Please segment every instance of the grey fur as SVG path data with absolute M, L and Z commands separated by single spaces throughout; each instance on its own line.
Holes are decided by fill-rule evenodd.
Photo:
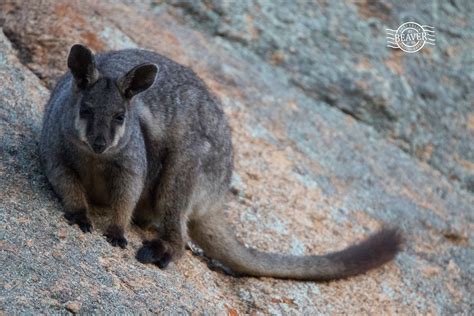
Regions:
M 383 264 L 395 256 L 401 243 L 400 235 L 395 230 L 386 230 L 360 244 L 339 252 L 323 256 L 309 256 L 299 257 L 265 253 L 246 248 L 236 241 L 219 211 L 228 190 L 233 166 L 231 135 L 227 121 L 216 99 L 192 70 L 156 53 L 142 50 L 124 50 L 95 55 L 84 46 L 74 45 L 67 62 L 71 71 L 60 79 L 49 100 L 45 114 L 41 142 L 41 155 L 44 168 L 49 180 L 65 206 L 65 216 L 71 224 L 78 224 L 83 231 L 91 231 L 92 225 L 88 215 L 89 205 L 98 204 L 110 207 L 113 216 L 105 233 L 111 245 L 125 247 L 127 243 L 124 233 L 131 220 L 143 227 L 155 227 L 156 239 L 145 242 L 137 253 L 137 259 L 144 263 L 154 263 L 163 268 L 171 261 L 180 257 L 189 235 L 211 257 L 217 259 L 236 272 L 249 275 L 312 280 L 326 280 L 354 275 Z

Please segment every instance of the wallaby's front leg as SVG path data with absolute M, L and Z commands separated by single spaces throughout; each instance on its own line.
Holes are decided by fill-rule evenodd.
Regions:
M 123 174 L 114 178 L 111 189 L 111 204 L 112 216 L 111 221 L 104 235 L 107 237 L 107 241 L 113 246 L 119 246 L 124 249 L 127 246 L 128 242 L 125 236 L 125 231 L 130 223 L 133 211 L 140 196 L 143 186 L 143 182 L 139 177 Z
M 48 178 L 54 189 L 54 190 L 59 196 L 65 208 L 65 212 L 64 216 L 70 225 L 77 224 L 83 232 L 92 232 L 92 224 L 87 214 L 88 212 L 88 207 L 84 189 L 76 173 L 72 170 L 60 164 L 57 164 L 48 170 Z
M 164 268 L 169 264 L 171 260 L 178 259 L 184 253 L 186 226 L 186 214 L 189 208 L 190 200 L 196 178 L 196 166 L 177 163 L 170 158 L 168 165 L 164 168 L 156 194 L 156 211 L 159 215 L 160 221 L 156 231 L 156 238 L 150 241 L 144 241 L 143 245 L 137 253 L 136 258 L 143 263 L 156 263 L 160 268 Z

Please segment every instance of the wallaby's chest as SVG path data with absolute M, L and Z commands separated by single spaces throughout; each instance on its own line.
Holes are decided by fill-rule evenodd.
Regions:
M 79 172 L 82 184 L 86 192 L 89 203 L 100 206 L 105 206 L 110 204 L 112 180 L 114 177 L 113 175 L 114 171 L 112 167 L 108 164 L 94 160 L 87 160 L 79 166 L 80 171 Z

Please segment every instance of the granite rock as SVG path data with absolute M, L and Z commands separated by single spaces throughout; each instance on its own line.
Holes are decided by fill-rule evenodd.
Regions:
M 309 75 L 290 69 L 305 61 L 303 54 L 287 65 L 277 65 L 252 47 L 252 35 L 239 35 L 239 26 L 220 27 L 222 33 L 230 32 L 239 40 L 230 40 L 205 30 L 214 27 L 203 17 L 202 29 L 190 25 L 192 17 L 182 18 L 191 2 L 180 1 L 180 5 L 126 1 L 3 1 L 0 7 L 0 87 L 0 255 L 2 266 L 0 281 L 0 310 L 7 314 L 30 313 L 130 313 L 287 314 L 393 313 L 406 314 L 468 314 L 473 311 L 474 239 L 474 196 L 427 159 L 420 159 L 400 145 L 397 137 L 387 138 L 387 133 L 402 121 L 403 111 L 407 105 L 377 88 L 423 77 L 427 71 L 417 63 L 437 64 L 434 56 L 442 57 L 442 45 L 417 56 L 406 56 L 380 48 L 381 55 L 348 44 L 347 60 L 334 60 L 332 77 L 325 74 L 308 59 L 306 66 Z M 130 244 L 126 250 L 112 248 L 103 238 L 100 223 L 105 219 L 98 215 L 94 219 L 98 227 L 93 234 L 84 234 L 64 221 L 60 205 L 42 173 L 38 160 L 38 140 L 43 109 L 55 80 L 66 70 L 65 59 L 70 45 L 78 42 L 87 44 L 97 51 L 133 47 L 152 49 L 193 68 L 221 100 L 232 126 L 236 161 L 233 196 L 224 210 L 235 227 L 239 240 L 263 250 L 299 254 L 311 254 L 337 250 L 363 238 L 385 224 L 399 226 L 407 239 L 405 248 L 395 261 L 381 268 L 350 279 L 326 283 L 285 281 L 266 278 L 235 278 L 209 270 L 204 260 L 188 251 L 182 259 L 165 270 L 139 263 L 133 258 L 145 233 L 133 227 L 128 232 Z M 354 15 L 347 14 L 347 21 L 357 18 L 361 27 L 369 20 L 380 34 L 380 19 L 390 20 L 397 10 L 393 3 L 385 1 L 365 9 L 352 4 L 339 10 L 354 10 Z M 344 76 L 366 78 L 368 86 L 354 91 L 358 98 L 367 98 L 367 113 L 354 115 L 356 107 L 343 112 L 336 105 L 350 99 L 345 86 L 338 85 Z M 462 102 L 469 91 L 469 67 L 464 88 L 456 87 L 455 77 L 447 77 L 447 92 Z M 400 58 L 390 67 L 402 69 L 406 77 L 385 76 L 376 58 Z M 396 119 L 390 121 L 384 113 L 372 118 L 370 103 L 380 99 Z M 332 25 L 319 22 L 328 35 L 327 44 L 339 46 L 329 40 L 345 30 L 336 20 Z M 352 55 L 369 63 L 369 68 L 352 76 Z M 439 102 L 441 85 L 431 83 L 435 74 L 424 82 Z M 448 128 L 441 136 L 462 146 L 462 140 Z M 463 119 L 459 114 L 459 121 L 445 116 L 439 124 L 460 124 Z M 322 11 L 337 5 L 319 2 Z M 443 65 L 445 73 L 463 74 Z M 309 93 L 313 84 L 319 85 L 318 94 Z M 417 100 L 418 88 L 411 88 L 413 100 Z M 457 152 L 453 149 L 445 158 L 453 160 Z M 330 102 L 323 94 L 338 96 Z M 266 37 L 266 28 L 255 33 Z M 412 140 L 413 134 L 407 134 L 407 144 Z M 464 54 L 464 46 L 459 45 L 459 54 Z M 472 155 L 471 142 L 465 149 Z M 283 16 L 280 23 L 292 23 Z M 439 164 L 450 165 L 442 158 Z
M 373 127 L 386 138 L 396 144 L 405 151 L 443 173 L 451 181 L 459 181 L 463 188 L 474 192 L 474 59 L 474 3 L 468 0 L 460 1 L 398 1 L 394 0 L 372 1 L 266 1 L 174 0 L 154 6 L 154 11 L 165 11 L 212 36 L 218 41 L 242 55 L 251 53 L 259 57 L 262 61 L 284 70 L 289 84 L 299 88 L 310 97 L 334 107 Z M 409 54 L 386 47 L 386 28 L 396 29 L 402 22 L 412 21 L 435 27 L 436 46 L 426 45 L 419 53 Z

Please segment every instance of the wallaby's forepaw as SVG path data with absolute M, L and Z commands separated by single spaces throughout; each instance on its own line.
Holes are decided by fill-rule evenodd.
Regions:
M 85 233 L 88 232 L 92 232 L 93 227 L 91 222 L 87 216 L 85 210 L 80 210 L 82 211 L 70 212 L 66 212 L 64 215 L 65 218 L 71 226 L 77 224 L 81 230 Z
M 109 243 L 113 246 L 116 247 L 118 246 L 124 249 L 128 244 L 128 242 L 124 235 L 124 229 L 116 225 L 111 225 L 109 227 L 104 235 Z
M 175 245 L 169 242 L 163 240 L 157 239 L 149 241 L 144 241 L 142 247 L 138 251 L 136 255 L 136 259 L 142 263 L 153 263 L 157 265 L 162 269 L 166 268 L 171 261 L 172 260 L 178 257 L 182 254 L 183 250 L 181 245 Z

